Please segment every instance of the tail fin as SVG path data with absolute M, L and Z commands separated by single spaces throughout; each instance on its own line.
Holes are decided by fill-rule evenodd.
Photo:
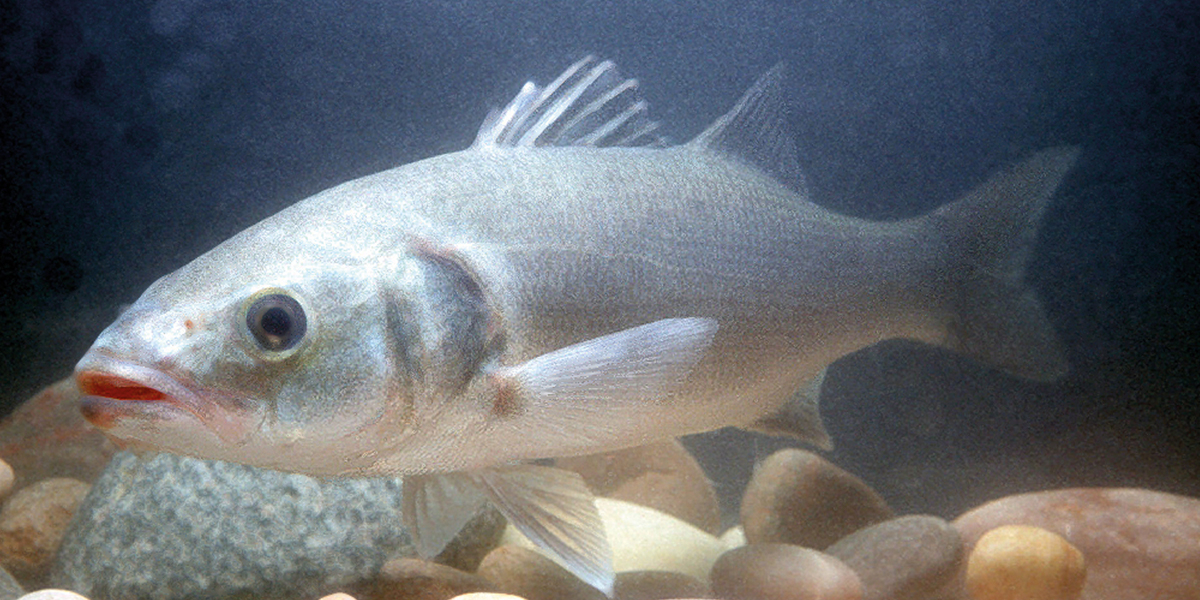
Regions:
M 953 316 L 947 326 L 948 338 L 943 342 L 950 348 L 1018 376 L 1036 381 L 1049 381 L 1065 375 L 1068 369 L 1066 356 L 1035 294 L 1023 284 L 1023 275 L 1037 237 L 1037 232 L 1048 202 L 1078 156 L 1078 147 L 1061 147 L 1045 150 L 994 176 L 960 200 L 933 211 L 927 222 L 947 244 L 947 249 L 955 264 L 956 293 L 948 298 Z

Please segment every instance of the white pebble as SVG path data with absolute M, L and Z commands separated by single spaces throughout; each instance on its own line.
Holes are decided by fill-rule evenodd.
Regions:
M 88 600 L 86 597 L 70 591 L 57 589 L 45 589 L 26 594 L 18 598 L 18 600 Z
M 11 466 L 4 460 L 0 458 L 0 500 L 6 499 L 12 491 L 15 479 L 15 475 Z
M 710 569 L 724 549 L 716 537 L 686 522 L 656 510 L 632 503 L 606 498 L 596 498 L 596 505 L 606 530 L 613 553 L 614 572 L 641 571 L 670 571 L 688 575 L 707 583 Z M 513 544 L 536 550 L 540 550 L 509 525 L 500 544 Z

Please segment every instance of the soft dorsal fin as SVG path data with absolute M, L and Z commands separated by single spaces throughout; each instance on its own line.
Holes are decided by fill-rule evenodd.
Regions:
M 798 192 L 806 193 L 806 184 L 798 162 L 795 143 L 787 131 L 785 106 L 782 95 L 786 69 L 783 63 L 778 63 L 758 79 L 733 108 L 691 141 L 689 145 L 705 147 L 732 156 L 766 172 Z
M 637 80 L 623 78 L 612 61 L 600 61 L 589 55 L 571 66 L 552 82 L 542 88 L 529 81 L 505 108 L 492 111 L 485 120 L 472 147 L 477 148 L 559 146 L 583 146 L 602 147 L 625 146 L 661 146 L 666 144 L 657 133 L 658 124 L 647 117 L 647 103 L 637 96 Z

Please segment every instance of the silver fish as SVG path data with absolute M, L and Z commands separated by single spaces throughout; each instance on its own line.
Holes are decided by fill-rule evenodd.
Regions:
M 841 356 L 884 339 L 907 338 L 945 346 L 1022 377 L 1049 381 L 1066 372 L 1064 355 L 1039 303 L 1022 279 L 1044 209 L 1078 154 L 1074 147 L 1044 150 L 988 180 L 964 198 L 918 218 L 879 223 L 840 215 L 812 203 L 804 190 L 793 143 L 783 132 L 780 67 L 765 74 L 726 115 L 689 143 L 665 148 L 632 81 L 619 75 L 612 63 L 587 57 L 545 87 L 528 83 L 510 104 L 488 116 L 473 146 L 344 183 L 292 206 L 240 233 L 154 284 L 103 333 L 75 368 L 89 421 L 130 445 L 320 476 L 404 476 L 404 516 L 423 556 L 435 555 L 486 500 L 493 502 L 517 528 L 587 583 L 611 593 L 614 568 L 592 496 L 577 476 L 525 461 L 611 450 L 732 425 L 794 436 L 820 447 L 830 447 L 817 404 L 824 368 Z

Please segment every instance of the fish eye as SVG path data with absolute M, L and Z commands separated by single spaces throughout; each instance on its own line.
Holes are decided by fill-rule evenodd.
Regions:
M 293 297 L 285 293 L 269 293 L 253 300 L 246 312 L 246 325 L 251 336 L 262 349 L 273 352 L 282 352 L 295 348 L 304 337 L 308 326 L 303 306 Z

